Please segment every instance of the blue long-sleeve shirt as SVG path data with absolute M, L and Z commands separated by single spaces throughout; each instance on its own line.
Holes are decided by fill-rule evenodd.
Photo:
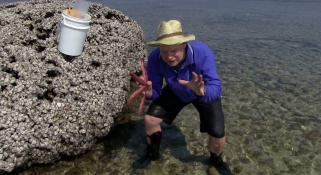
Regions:
M 164 62 L 160 55 L 160 51 L 158 47 L 154 49 L 149 56 L 147 68 L 149 80 L 152 81 L 152 87 L 153 91 L 151 99 L 155 99 L 160 95 L 163 84 L 163 80 L 165 79 L 166 83 L 181 101 L 186 102 L 190 102 L 194 100 L 199 99 L 204 102 L 214 101 L 221 96 L 221 82 L 216 71 L 215 56 L 211 49 L 204 43 L 199 41 L 194 40 L 187 43 L 186 52 L 186 56 L 181 66 L 178 70 Z M 190 81 L 192 78 L 192 72 L 203 75 L 203 78 L 205 86 L 205 96 L 200 96 L 196 95 L 193 91 L 186 86 L 179 84 L 178 80 L 181 79 Z

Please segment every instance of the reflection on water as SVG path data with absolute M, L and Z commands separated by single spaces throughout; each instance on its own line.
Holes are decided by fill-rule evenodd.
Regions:
M 321 24 L 320 1 L 286 0 L 203 0 L 195 1 L 189 0 L 171 1 L 141 0 L 133 1 L 105 0 L 100 2 L 122 11 L 137 21 L 142 27 L 145 33 L 145 40 L 152 40 L 156 34 L 155 29 L 159 21 L 174 18 L 181 20 L 186 33 L 194 33 L 198 39 L 205 41 L 216 51 L 218 68 L 223 84 L 223 103 L 226 119 L 226 130 L 228 141 L 225 151 L 225 158 L 230 164 L 235 174 L 247 175 L 252 174 L 305 174 L 318 175 L 321 171 L 321 72 Z M 35 166 L 18 174 L 167 174 L 206 174 L 207 161 L 208 153 L 206 149 L 206 135 L 199 134 L 197 112 L 190 106 L 181 112 L 173 126 L 163 126 L 165 130 L 162 145 L 162 159 L 153 163 L 144 169 L 135 169 L 132 165 L 134 161 L 142 155 L 145 148 L 142 117 L 134 115 L 134 109 L 124 114 L 124 118 L 132 118 L 115 128 L 113 132 L 107 137 L 102 139 L 93 150 L 82 156 L 59 162 L 53 165 L 43 167 Z

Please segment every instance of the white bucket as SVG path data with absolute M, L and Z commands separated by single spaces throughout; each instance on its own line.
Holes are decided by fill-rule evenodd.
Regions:
M 75 56 L 81 55 L 86 37 L 87 32 L 90 28 L 89 24 L 91 20 L 91 17 L 87 14 L 81 14 L 81 17 L 79 18 L 74 17 L 67 15 L 67 10 L 64 10 L 62 14 L 63 18 L 61 22 L 59 40 L 58 50 L 66 55 Z

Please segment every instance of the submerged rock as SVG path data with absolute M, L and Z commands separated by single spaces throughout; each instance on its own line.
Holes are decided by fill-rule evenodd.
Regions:
M 107 135 L 114 123 L 114 119 L 123 109 L 129 89 L 128 71 L 137 70 L 138 60 L 146 56 L 142 30 L 135 21 L 118 11 L 99 4 L 92 4 L 88 12 L 92 19 L 82 55 L 76 57 L 72 57 L 61 54 L 58 49 L 59 24 L 61 20 L 61 13 L 66 7 L 66 1 L 56 0 L 32 0 L 34 1 L 5 4 L 0 4 L 0 137 L 0 172 L 12 172 L 15 168 L 38 163 L 50 163 L 65 155 L 77 155 L 91 148 L 95 142 L 97 138 Z

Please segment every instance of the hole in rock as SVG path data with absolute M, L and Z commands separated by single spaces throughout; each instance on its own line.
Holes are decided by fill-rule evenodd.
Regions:
M 25 46 L 34 45 L 32 44 L 36 43 L 37 40 L 33 39 L 25 39 L 27 40 L 20 42 Z
M 60 93 L 59 97 L 61 98 L 65 98 L 67 94 L 65 93 Z
M 7 85 L 1 85 L 1 92 L 5 90 L 7 87 Z
M 45 16 L 43 17 L 45 18 L 49 18 L 54 16 L 54 13 L 52 12 L 46 12 Z
M 57 70 L 48 70 L 46 73 L 48 77 L 56 77 L 60 75 L 61 73 Z
M 6 7 L 4 8 L 13 8 L 17 6 L 14 4 L 9 4 L 4 6 Z
M 43 52 L 46 48 L 46 47 L 38 45 L 39 46 L 35 46 L 37 47 L 35 48 L 37 52 Z
M 37 19 L 35 22 L 36 24 L 40 23 L 41 25 L 42 21 L 41 19 Z
M 9 57 L 9 62 L 12 63 L 16 62 L 17 61 L 15 55 L 14 57 L 13 55 Z
M 53 88 L 51 88 L 47 89 L 43 94 L 37 94 L 37 98 L 41 100 L 44 99 L 45 99 L 51 102 L 53 101 L 54 97 L 56 97 L 57 94 L 54 92 Z
M 18 9 L 19 10 L 15 11 L 15 14 L 21 14 L 22 11 Z
M 106 19 L 117 19 L 120 17 L 113 12 L 109 12 L 111 11 L 107 12 L 108 13 L 104 15 Z
M 101 63 L 97 61 L 93 60 L 91 63 L 92 66 L 97 68 L 101 66 Z
M 37 35 L 38 39 L 45 40 L 50 37 L 50 33 L 52 33 L 52 30 L 50 29 L 37 28 L 36 30 L 37 32 L 36 33 L 36 37 Z
M 31 14 L 23 14 L 22 19 L 25 20 L 32 20 Z
M 14 78 L 19 79 L 20 78 L 19 73 L 19 72 L 12 69 L 12 68 L 5 67 L 1 70 L 12 75 Z
M 29 30 L 32 31 L 33 31 L 34 27 L 31 23 L 28 27 Z
M 83 98 L 78 96 L 74 96 L 73 100 L 74 98 L 74 101 L 78 101 L 83 102 L 86 100 Z
M 43 40 L 47 40 L 45 39 L 49 37 L 49 35 L 45 33 L 37 33 L 36 35 L 38 39 Z
M 51 64 L 55 66 L 58 66 L 58 63 L 54 60 L 47 60 L 46 63 Z

